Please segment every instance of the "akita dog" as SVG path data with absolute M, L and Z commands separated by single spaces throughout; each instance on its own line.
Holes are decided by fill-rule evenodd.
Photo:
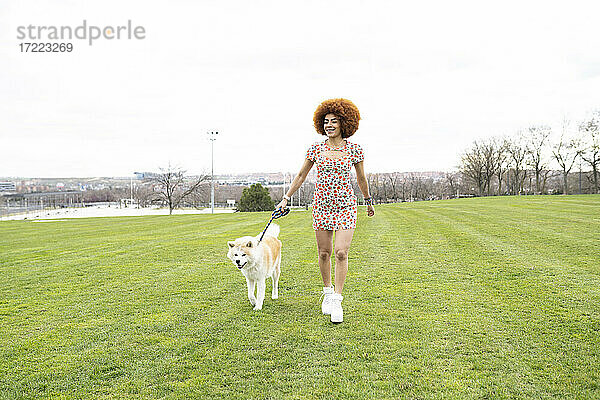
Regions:
M 255 237 L 245 236 L 228 242 L 229 249 L 228 256 L 245 277 L 246 279 L 248 291 L 248 297 L 255 310 L 261 310 L 264 302 L 266 286 L 266 278 L 271 277 L 273 282 L 272 295 L 272 299 L 278 299 L 278 282 L 280 274 L 281 252 L 281 241 L 277 238 L 281 228 L 275 224 L 271 224 L 267 230 L 262 240 L 259 244 L 260 235 Z M 255 286 L 257 286 L 257 293 L 255 298 Z

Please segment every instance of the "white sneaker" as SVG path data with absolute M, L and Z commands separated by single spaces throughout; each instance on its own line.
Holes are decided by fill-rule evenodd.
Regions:
M 324 286 L 322 295 L 323 299 L 322 306 L 322 313 L 325 315 L 330 315 L 331 313 L 331 297 L 334 293 L 334 288 L 332 287 L 325 287 Z
M 331 295 L 331 304 L 330 308 L 331 314 L 331 322 L 335 323 L 339 323 L 343 322 L 343 310 L 341 304 L 343 297 L 341 294 L 335 293 Z

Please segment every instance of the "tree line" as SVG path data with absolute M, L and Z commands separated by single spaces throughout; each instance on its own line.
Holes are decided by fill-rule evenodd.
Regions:
M 458 170 L 453 172 L 425 173 L 371 173 L 367 175 L 371 196 L 376 203 L 416 201 L 476 196 L 572 193 L 599 193 L 600 141 L 600 110 L 592 112 L 584 121 L 575 122 L 564 119 L 557 133 L 548 125 L 533 125 L 510 136 L 498 136 L 474 141 L 461 155 Z M 148 176 L 133 189 L 133 198 L 140 207 L 160 205 L 169 207 L 170 212 L 177 207 L 189 207 L 202 208 L 210 205 L 210 175 L 190 177 L 185 175 L 185 171 L 170 166 Z M 285 188 L 276 187 L 264 188 L 253 187 L 246 190 L 240 186 L 215 186 L 215 202 L 220 205 L 232 198 L 243 209 L 252 209 L 258 201 L 244 199 L 244 192 L 249 199 L 258 196 L 264 204 L 272 204 L 265 198 L 269 197 L 276 203 L 282 198 Z M 87 192 L 83 201 L 110 201 L 129 197 L 126 189 L 116 191 Z M 294 195 L 290 205 L 307 206 L 312 202 L 314 183 L 306 181 Z M 355 176 L 353 179 L 354 190 L 361 202 L 362 198 Z M 573 171 L 577 165 L 579 172 Z
M 549 125 L 535 125 L 519 132 L 511 137 L 501 136 L 474 141 L 470 147 L 461 156 L 460 168 L 461 178 L 471 187 L 470 193 L 481 196 L 512 194 L 516 195 L 558 193 L 568 194 L 573 191 L 569 182 L 574 166 L 579 165 L 579 192 L 598 193 L 598 169 L 600 165 L 600 111 L 594 111 L 586 120 L 574 122 L 564 119 L 558 132 L 554 132 Z M 549 187 L 549 182 L 554 182 L 553 187 Z

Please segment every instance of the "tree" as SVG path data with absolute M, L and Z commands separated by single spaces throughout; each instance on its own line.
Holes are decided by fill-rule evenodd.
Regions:
M 429 191 L 425 184 L 424 179 L 416 173 L 410 173 L 409 182 L 410 188 L 409 188 L 411 200 L 424 200 L 428 197 Z
M 399 192 L 398 192 L 400 180 L 397 174 L 392 172 L 387 174 L 387 178 L 389 182 L 393 199 L 394 202 L 397 202 L 399 197 Z
M 533 126 L 528 129 L 528 141 L 527 145 L 528 161 L 529 164 L 533 169 L 535 175 L 536 191 L 537 194 L 541 194 L 544 190 L 546 180 L 550 171 L 547 169 L 546 160 L 546 150 L 548 143 L 548 139 L 551 133 L 551 128 L 547 126 Z
M 484 187 L 488 188 L 486 189 L 487 196 L 491 196 L 491 190 L 490 188 L 492 179 L 496 172 L 498 168 L 497 159 L 496 160 L 497 147 L 495 141 L 491 139 L 482 142 L 480 146 L 483 158 Z
M 151 185 L 145 184 L 141 185 L 137 185 L 134 194 L 134 198 L 139 206 L 140 207 L 147 207 L 152 201 L 156 197 Z
M 479 195 L 483 194 L 486 184 L 485 159 L 482 147 L 475 141 L 474 141 L 471 149 L 464 153 L 461 159 L 460 171 L 465 177 L 477 186 Z
M 448 193 L 449 198 L 451 198 L 458 195 L 459 189 L 459 174 L 458 174 L 454 172 L 444 173 L 445 183 L 446 181 L 446 186 L 448 189 Z
M 498 182 L 498 195 L 502 195 L 502 176 L 507 173 L 508 167 L 508 159 L 509 155 L 508 150 L 509 143 L 507 138 L 503 137 L 504 138 L 494 139 L 495 150 L 494 155 L 496 171 L 496 175 Z M 507 189 L 509 189 L 508 184 L 507 185 Z
M 580 124 L 579 130 L 583 137 L 584 145 L 581 157 L 592 169 L 594 189 L 594 193 L 599 193 L 598 177 L 600 164 L 600 110 L 598 110 L 593 112 L 592 116 L 587 120 Z
M 261 184 L 257 183 L 249 187 L 244 189 L 237 209 L 242 212 L 263 211 L 272 211 L 275 207 L 274 201 L 270 197 L 268 189 L 263 187 Z
M 563 194 L 568 194 L 568 176 L 576 160 L 580 154 L 579 144 L 576 138 L 570 137 L 569 128 L 569 122 L 565 119 L 563 122 L 561 135 L 558 142 L 553 147 L 552 152 L 555 159 L 561 168 L 563 176 Z
M 510 159 L 509 167 L 512 167 L 513 171 L 513 181 L 512 179 L 513 193 L 516 194 L 521 195 L 523 191 L 524 182 L 526 178 L 525 162 L 527 153 L 523 136 L 520 132 L 517 137 L 509 141 L 507 149 Z
M 386 204 L 387 203 L 389 202 L 389 198 L 387 180 L 387 174 L 383 173 L 379 176 L 381 186 L 383 189 L 383 200 Z
M 371 174 L 367 174 L 368 185 L 370 190 L 370 193 L 372 198 L 376 203 L 380 203 L 381 201 L 381 193 L 379 183 L 380 183 L 379 174 L 373 173 L 369 173 Z
M 209 180 L 209 175 L 202 175 L 194 179 L 186 178 L 184 170 L 169 165 L 166 169 L 160 168 L 160 173 L 150 175 L 148 179 L 153 185 L 156 198 L 166 202 L 169 208 L 169 214 L 172 214 L 173 209 L 177 208 L 184 199 L 201 190 L 201 185 Z
M 401 198 L 403 202 L 407 201 L 408 197 L 407 193 L 408 187 L 409 186 L 407 180 L 403 177 L 402 177 L 399 184 L 400 186 L 401 194 Z

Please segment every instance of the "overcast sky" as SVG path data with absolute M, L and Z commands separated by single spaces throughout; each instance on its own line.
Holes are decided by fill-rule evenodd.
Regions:
M 210 172 L 210 143 L 205 132 L 219 130 L 214 149 L 214 173 L 298 171 L 309 144 L 322 139 L 311 125 L 315 107 L 326 98 L 346 97 L 359 107 L 362 118 L 358 132 L 350 139 L 364 147 L 366 172 L 452 170 L 458 165 L 460 153 L 476 139 L 503 134 L 511 135 L 532 124 L 558 124 L 565 116 L 574 120 L 600 105 L 600 7 L 593 2 L 463 1 L 183 1 L 49 1 L 1 0 L 0 13 L 0 176 L 45 177 L 129 176 L 135 171 L 152 171 L 171 163 L 194 173 Z M 17 26 L 79 26 L 84 21 L 100 27 L 128 24 L 143 26 L 147 37 L 142 40 L 98 40 L 91 46 L 80 40 L 65 41 L 75 44 L 72 53 L 20 53 Z

